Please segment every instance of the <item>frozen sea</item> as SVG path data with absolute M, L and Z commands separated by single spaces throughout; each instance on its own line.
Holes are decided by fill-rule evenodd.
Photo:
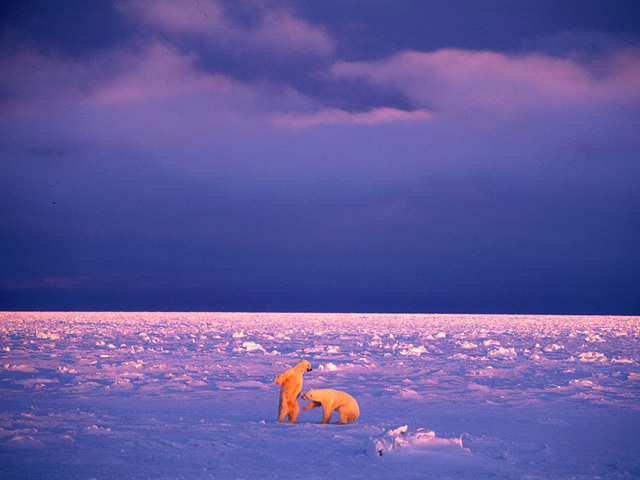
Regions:
M 640 317 L 323 314 L 187 313 L 9 313 L 0 313 L 0 479 L 259 478 L 398 478 L 543 479 L 640 478 Z M 320 425 L 321 409 L 301 412 L 297 424 L 276 423 L 279 389 L 272 379 L 301 359 L 308 359 L 314 369 L 304 376 L 304 388 L 332 388 L 347 391 L 359 401 L 361 416 L 353 425 Z

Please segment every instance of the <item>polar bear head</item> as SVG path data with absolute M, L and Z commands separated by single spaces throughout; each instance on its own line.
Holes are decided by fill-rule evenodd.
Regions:
M 298 368 L 302 370 L 303 371 L 312 371 L 312 368 L 310 364 L 307 360 L 303 360 L 296 364 L 296 368 Z
M 311 400 L 311 401 L 315 400 L 314 395 L 314 390 L 309 390 L 303 394 L 301 398 L 304 400 Z
M 300 382 L 300 389 L 302 384 L 302 375 L 306 372 L 312 371 L 312 368 L 310 364 L 307 360 L 302 360 L 292 367 L 280 375 L 277 376 L 274 381 L 277 384 L 283 384 L 291 381 L 295 381 Z

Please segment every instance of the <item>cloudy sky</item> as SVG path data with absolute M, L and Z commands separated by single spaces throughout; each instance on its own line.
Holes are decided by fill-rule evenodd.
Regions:
M 483 0 L 175 0 L 66 1 L 10 0 L 0 6 L 0 309 L 276 311 L 640 314 L 640 8 L 634 0 Z

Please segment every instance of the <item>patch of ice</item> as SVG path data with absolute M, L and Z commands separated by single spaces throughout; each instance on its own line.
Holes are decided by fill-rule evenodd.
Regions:
M 495 340 L 489 339 L 482 342 L 483 346 L 499 346 L 500 344 L 500 342 Z
M 473 349 L 478 347 L 479 346 L 475 343 L 467 341 L 465 341 L 460 343 L 459 344 L 460 348 L 465 349 Z

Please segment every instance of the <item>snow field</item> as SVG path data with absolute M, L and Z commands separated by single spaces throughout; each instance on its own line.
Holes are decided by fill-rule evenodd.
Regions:
M 640 321 L 633 317 L 590 317 L 197 313 L 2 313 L 0 321 L 0 477 L 5 478 L 277 478 L 291 472 L 313 478 L 389 478 L 401 468 L 405 478 L 541 478 L 576 477 L 640 478 L 640 360 Z M 306 374 L 304 388 L 336 388 L 352 394 L 360 404 L 361 416 L 352 426 L 316 425 L 320 415 L 317 409 L 300 414 L 298 425 L 275 424 L 279 388 L 272 379 L 303 357 L 310 361 L 314 370 Z

